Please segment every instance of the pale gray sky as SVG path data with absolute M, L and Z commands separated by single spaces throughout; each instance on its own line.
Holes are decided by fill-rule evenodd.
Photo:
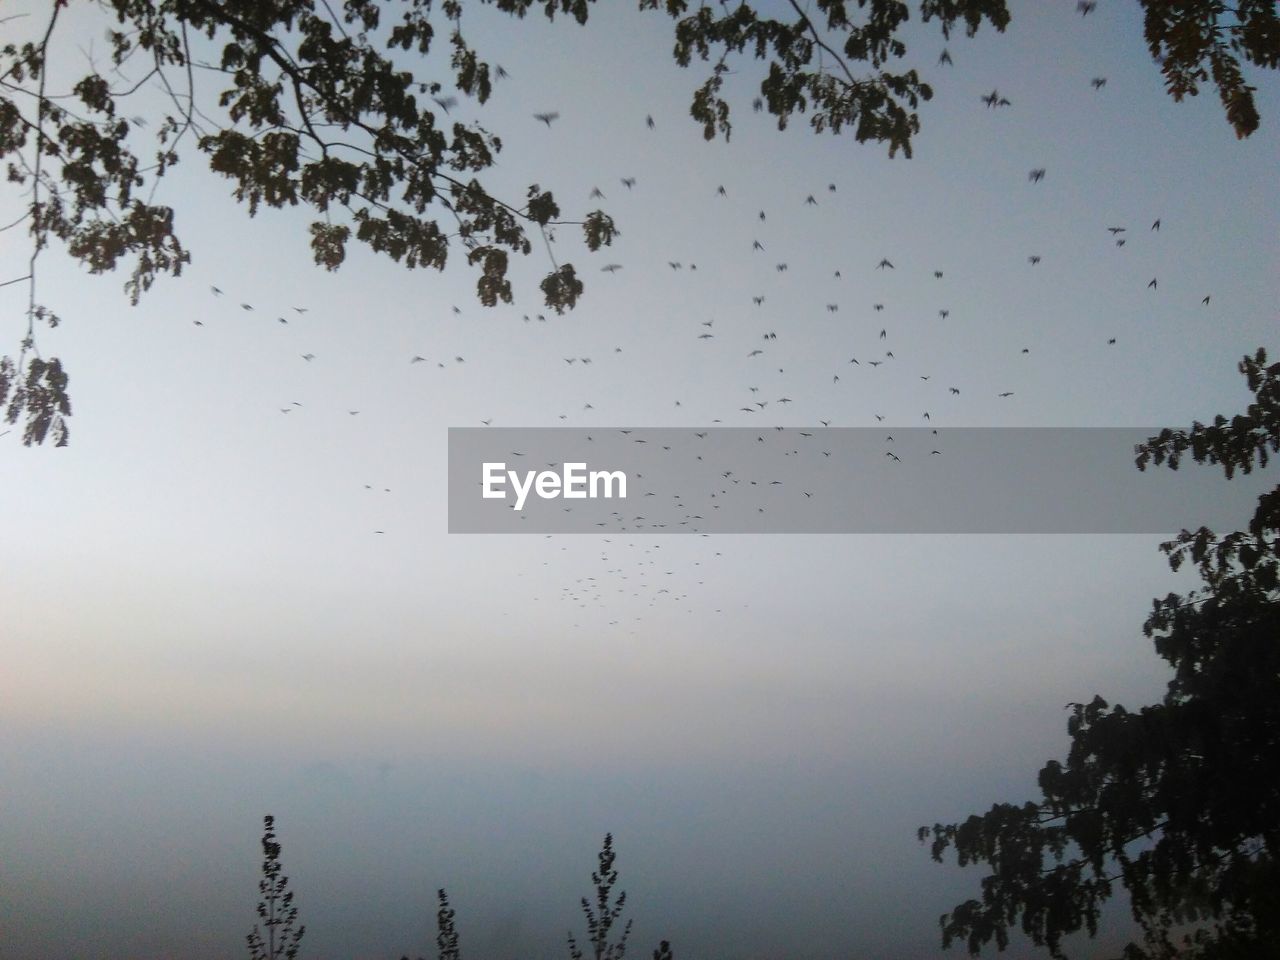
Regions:
M 587 27 L 475 15 L 476 42 L 512 75 L 474 116 L 505 141 L 495 182 L 519 197 L 530 182 L 553 188 L 568 214 L 585 212 L 598 185 L 622 233 L 612 249 L 588 256 L 563 229 L 556 244 L 589 285 L 577 311 L 538 323 L 542 252 L 517 265 L 518 303 L 488 311 L 476 303 L 469 271 L 410 272 L 354 248 L 336 275 L 311 265 L 303 215 L 266 211 L 250 222 L 193 155 L 164 187 L 195 262 L 130 308 L 116 276 L 92 278 L 55 251 L 42 260 L 42 298 L 65 319 L 40 342 L 71 371 L 71 447 L 31 449 L 0 439 L 5 506 L 0 746 L 0 903 L 7 959 L 235 956 L 254 920 L 261 815 L 274 813 L 311 958 L 384 958 L 433 952 L 435 888 L 451 891 L 466 956 L 561 957 L 604 832 L 614 832 L 639 956 L 670 938 L 679 957 L 937 957 L 937 915 L 978 891 L 981 870 L 938 866 L 915 841 L 915 828 L 1033 797 L 1039 765 L 1066 750 L 1064 703 L 1100 694 L 1135 706 L 1159 697 L 1167 675 L 1140 631 L 1151 598 L 1188 585 L 1168 571 L 1154 536 L 472 537 L 446 535 L 446 429 L 451 426 L 709 426 L 759 395 L 795 400 L 753 424 L 915 425 L 926 408 L 939 426 L 1181 426 L 1246 403 L 1239 356 L 1275 344 L 1280 205 L 1274 185 L 1280 101 L 1271 77 L 1258 77 L 1263 129 L 1237 142 L 1211 92 L 1175 105 L 1143 46 L 1138 6 L 1106 0 L 1086 19 L 1058 0 L 1015 3 L 1010 31 L 950 42 L 954 67 L 934 68 L 941 39 L 920 40 L 920 63 L 937 89 L 909 162 L 873 145 L 811 134 L 801 117 L 783 134 L 750 109 L 752 66 L 741 65 L 732 142 L 704 143 L 687 105 L 701 74 L 672 64 L 669 20 L 606 4 Z M 15 345 L 25 325 L 20 284 L 0 290 L 0 334 Z M 0 232 L 4 277 L 26 272 L 22 235 Z M 894 361 L 831 375 L 850 356 L 881 352 L 884 327 Z M 978 98 L 996 87 L 1013 106 L 989 111 Z M 550 130 L 531 116 L 559 111 Z M 1123 249 L 1106 229 L 1128 227 Z

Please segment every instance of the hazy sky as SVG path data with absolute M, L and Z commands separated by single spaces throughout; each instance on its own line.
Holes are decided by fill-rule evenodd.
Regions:
M 1276 343 L 1279 97 L 1272 77 L 1256 77 L 1263 129 L 1238 142 L 1212 91 L 1175 105 L 1143 45 L 1138 4 L 1105 0 L 1085 19 L 1070 0 L 1014 3 L 1010 30 L 949 43 L 954 67 L 934 65 L 943 42 L 931 28 L 913 34 L 912 55 L 936 88 L 911 159 L 752 113 L 753 63 L 732 77 L 733 140 L 705 143 L 687 108 L 701 73 L 672 63 L 669 19 L 598 4 L 587 28 L 473 12 L 474 43 L 511 73 L 486 107 L 456 106 L 504 140 L 494 189 L 552 188 L 571 217 L 603 205 L 622 231 L 613 247 L 592 256 L 563 228 L 555 244 L 588 284 L 578 309 L 538 322 L 542 250 L 516 266 L 517 304 L 482 309 L 465 265 L 415 273 L 354 248 L 337 274 L 311 264 L 303 213 L 262 212 L 251 221 L 192 154 L 164 185 L 195 262 L 130 308 L 118 276 L 92 277 L 55 250 L 41 260 L 41 297 L 65 322 L 39 339 L 71 372 L 71 447 L 23 449 L 15 432 L 0 440 L 4 508 L 0 698 L 0 955 L 7 959 L 237 956 L 255 919 L 262 815 L 274 813 L 311 958 L 390 958 L 434 952 L 434 890 L 450 890 L 467 957 L 562 958 L 605 831 L 614 832 L 637 957 L 669 938 L 679 957 L 940 957 L 937 916 L 978 891 L 981 870 L 933 864 L 914 829 L 1034 797 L 1037 769 L 1066 748 L 1064 704 L 1099 694 L 1135 707 L 1161 695 L 1167 675 L 1140 630 L 1152 597 L 1183 588 L 1149 536 L 451 536 L 446 533 L 446 429 L 452 426 L 739 426 L 751 399 L 789 396 L 750 425 L 918 426 L 922 409 L 940 426 L 1182 426 L 1247 403 L 1238 358 Z M 76 70 L 102 26 L 74 3 L 61 69 Z M 11 353 L 25 328 L 23 285 L 0 288 L 0 330 Z M 25 237 L 0 232 L 1 279 L 25 274 Z M 850 355 L 882 353 L 881 328 L 896 357 L 879 368 L 840 368 Z M 978 99 L 995 87 L 1013 104 L 991 111 Z M 769 330 L 768 356 L 747 359 Z M 550 129 L 531 115 L 559 111 Z

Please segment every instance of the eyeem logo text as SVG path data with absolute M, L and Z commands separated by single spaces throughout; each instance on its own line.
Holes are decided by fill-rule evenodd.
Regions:
M 514 510 L 522 510 L 530 491 L 535 492 L 540 499 L 571 499 L 626 498 L 626 474 L 622 471 L 588 471 L 584 462 L 564 462 L 562 473 L 551 470 L 518 472 L 514 470 L 508 470 L 505 462 L 484 462 L 482 466 L 482 481 L 483 497 L 487 499 L 504 499 L 507 495 L 505 488 L 508 483 L 515 494 Z

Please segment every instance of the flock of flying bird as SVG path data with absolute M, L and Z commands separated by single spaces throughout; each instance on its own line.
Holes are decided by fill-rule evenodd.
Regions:
M 648 541 L 606 541 L 597 575 L 576 578 L 562 589 L 560 599 L 581 606 L 609 604 L 617 593 L 647 600 L 650 605 L 691 600 L 688 592 L 672 585 L 703 582 L 680 576 L 679 564 L 658 564 L 661 546 Z M 736 400 L 728 399 L 718 416 L 707 417 L 708 425 L 761 426 L 759 442 L 777 445 L 779 456 L 801 456 L 793 430 L 775 442 L 771 431 L 783 431 L 782 425 L 764 422 L 769 410 L 785 409 L 795 401 L 791 394 L 810 388 L 814 383 L 793 383 L 784 395 L 761 394 L 762 384 L 786 373 L 784 367 L 769 367 L 771 350 L 780 338 L 778 329 L 759 329 L 756 345 L 742 354 L 743 394 Z M 718 475 L 714 489 L 703 490 L 699 496 L 675 496 L 675 502 L 647 517 L 628 509 L 613 511 L 608 529 L 614 533 L 637 534 L 676 529 L 696 530 L 706 511 L 717 508 L 712 500 L 731 496 L 735 487 L 765 486 L 779 481 L 751 480 L 728 469 Z M 856 355 L 842 357 L 828 374 L 833 387 L 864 371 L 895 365 L 900 369 L 912 362 L 895 343 L 894 322 L 886 320 L 871 327 L 874 340 Z M 825 305 L 826 313 L 849 312 L 845 300 L 879 271 L 898 271 L 902 256 L 895 254 L 861 266 L 845 264 L 832 271 L 833 295 Z M 306 345 L 305 319 L 308 307 L 294 306 L 290 317 L 277 313 L 275 322 L 298 329 L 298 362 L 320 367 L 325 359 Z M 723 319 L 700 320 L 691 337 L 713 349 L 718 342 L 741 343 L 742 329 L 727 330 Z M 429 350 L 403 357 L 405 365 L 441 368 L 465 365 L 466 358 L 449 350 L 444 356 Z M 775 242 L 767 233 L 751 238 L 750 253 L 771 264 L 774 276 L 788 273 L 789 262 L 767 256 Z M 591 397 L 582 397 L 579 410 L 559 413 L 557 422 L 563 426 L 587 423 L 599 414 Z M 826 455 L 817 432 L 849 414 L 843 410 L 820 420 L 813 429 L 799 431 L 800 443 L 813 443 L 810 453 Z M 917 423 L 932 428 L 931 406 L 961 394 L 961 387 L 944 381 L 945 391 L 921 406 Z M 770 295 L 762 291 L 743 296 L 745 316 L 759 315 Z M 885 435 L 885 463 L 905 463 L 891 432 Z M 994 89 L 979 99 L 990 109 L 1011 107 L 1011 101 Z M 698 272 L 697 263 L 674 259 L 665 262 L 672 274 Z M 575 355 L 560 357 L 567 368 L 587 368 L 595 362 L 592 356 Z M 1115 247 L 1125 247 L 1129 230 L 1125 226 L 1106 226 Z M 928 269 L 922 275 L 920 283 L 940 283 L 939 290 L 946 290 L 944 270 Z M 536 113 L 533 118 L 550 129 L 560 115 L 558 110 Z M 879 300 L 861 306 L 877 319 L 886 314 L 887 303 Z M 1028 181 L 1035 186 L 1046 181 L 1047 168 L 1037 166 L 1028 172 Z M 801 193 L 803 206 L 818 207 L 821 192 Z M 629 194 L 639 187 L 636 176 L 623 176 L 618 181 Z M 522 314 L 523 322 L 551 323 L 547 313 Z M 935 373 L 917 370 L 908 374 L 926 385 L 935 380 Z M 611 276 L 627 268 L 623 263 L 610 262 L 598 269 Z M 990 395 L 1002 401 L 1015 396 L 1014 390 L 993 388 Z M 282 414 L 291 414 L 303 406 L 292 399 L 278 407 Z M 865 422 L 883 423 L 886 413 L 867 410 Z M 437 98 L 437 104 L 446 112 L 457 104 L 454 98 Z M 937 308 L 937 318 L 946 322 L 952 314 L 947 305 Z M 721 184 L 713 196 L 720 201 L 729 198 L 729 190 Z M 1037 252 L 1025 256 L 1031 268 L 1044 260 Z M 769 224 L 768 212 L 762 208 L 755 217 L 759 225 Z M 605 199 L 605 193 L 598 186 L 591 189 L 589 199 Z M 942 456 L 945 448 L 940 441 L 926 456 Z M 1107 84 L 1104 77 L 1093 77 L 1093 89 L 1100 90 Z M 1155 218 L 1148 232 L 1159 233 L 1162 219 Z M 254 305 L 241 302 L 241 311 L 255 314 Z M 643 121 L 649 130 L 657 128 L 651 114 Z M 837 193 L 837 183 L 826 183 L 825 193 Z M 367 490 L 391 491 L 381 485 L 365 484 Z M 1152 277 L 1146 287 L 1157 291 L 1159 279 Z M 490 427 L 495 418 L 483 417 L 477 423 Z M 1088 15 L 1094 5 L 1081 3 L 1082 14 Z M 810 491 L 796 490 L 795 496 L 813 497 Z M 951 55 L 944 50 L 940 60 L 949 64 Z M 212 294 L 222 298 L 223 290 L 214 285 Z M 623 354 L 623 346 L 613 346 L 612 354 Z M 357 416 L 361 410 L 347 409 L 347 416 Z M 453 315 L 462 315 L 461 307 L 452 306 Z M 672 397 L 675 408 L 681 407 L 682 400 Z M 700 568 L 706 556 L 691 565 Z M 1028 354 L 1031 348 L 1023 346 L 1019 353 Z M 1207 306 L 1211 298 L 1207 294 L 1201 302 Z

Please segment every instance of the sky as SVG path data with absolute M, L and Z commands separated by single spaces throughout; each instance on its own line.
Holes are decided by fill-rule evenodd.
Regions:
M 741 426 L 753 397 L 785 397 L 746 425 L 918 428 L 922 409 L 941 427 L 1174 427 L 1241 410 L 1249 398 L 1235 364 L 1261 345 L 1275 352 L 1280 200 L 1274 185 L 1280 100 L 1273 78 L 1255 75 L 1262 129 L 1237 141 L 1212 91 L 1175 104 L 1143 44 L 1138 5 L 1105 0 L 1086 18 L 1060 0 L 1014 3 L 1010 29 L 949 41 L 913 24 L 910 55 L 934 86 L 911 159 L 751 112 L 758 66 L 741 61 L 729 81 L 733 138 L 706 143 L 687 106 L 702 73 L 673 64 L 670 20 L 623 5 L 596 5 L 587 27 L 467 10 L 477 47 L 510 72 L 487 104 L 454 107 L 503 138 L 493 188 L 519 198 L 532 182 L 554 190 L 567 214 L 604 206 L 622 231 L 612 247 L 591 255 L 562 227 L 555 244 L 588 285 L 576 310 L 558 317 L 539 303 L 543 250 L 514 265 L 515 304 L 482 308 L 465 264 L 415 272 L 354 247 L 337 273 L 311 262 L 304 211 L 245 212 L 193 153 L 162 186 L 194 262 L 130 306 L 119 275 L 91 276 L 55 247 L 40 259 L 40 296 L 64 321 L 38 338 L 71 374 L 70 447 L 23 448 L 15 431 L 0 439 L 4 502 L 0 704 L 0 911 L 5 959 L 236 956 L 255 920 L 262 815 L 274 815 L 310 958 L 384 958 L 433 952 L 435 890 L 449 890 L 466 956 L 564 958 L 604 833 L 613 832 L 635 954 L 671 940 L 677 957 L 941 958 L 938 915 L 979 892 L 982 870 L 932 862 L 915 829 L 1036 797 L 1036 771 L 1067 748 L 1065 704 L 1095 695 L 1135 707 L 1160 697 L 1169 676 L 1141 629 L 1152 599 L 1193 583 L 1169 571 L 1154 535 L 452 535 L 447 532 L 447 429 L 478 426 L 615 428 Z M 89 5 L 72 4 L 60 70 L 105 50 Z M 25 287 L 0 287 L 0 334 L 12 353 L 25 328 Z M 25 236 L 0 232 L 4 278 L 25 273 Z M 876 356 L 884 328 L 896 357 L 879 368 L 844 370 L 847 355 Z M 1123 902 L 1097 945 L 1075 945 L 1083 957 L 1125 941 Z M 979 98 L 996 88 L 1011 106 L 989 110 Z M 1007 957 L 1038 955 L 1016 937 Z M 6 186 L 4 212 L 23 202 Z

